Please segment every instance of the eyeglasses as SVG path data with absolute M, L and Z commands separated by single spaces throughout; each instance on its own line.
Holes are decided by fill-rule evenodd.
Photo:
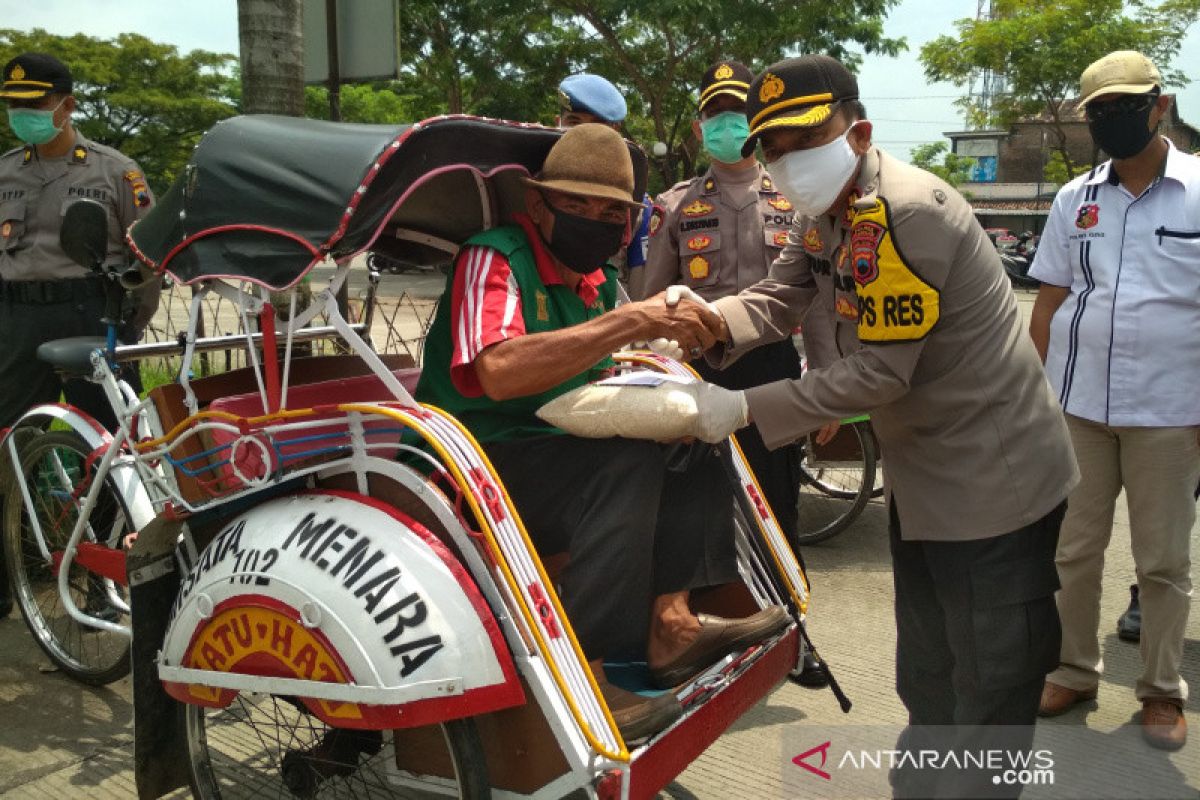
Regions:
M 1145 110 L 1155 102 L 1160 95 L 1156 92 L 1151 94 L 1122 96 L 1112 100 L 1103 102 L 1089 102 L 1085 108 L 1086 118 L 1093 121 L 1118 116 L 1127 116 L 1139 113 Z

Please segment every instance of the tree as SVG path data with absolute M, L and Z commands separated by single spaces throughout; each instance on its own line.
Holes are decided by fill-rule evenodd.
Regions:
M 72 71 L 77 108 L 73 122 L 85 137 L 115 148 L 138 161 L 155 193 L 163 192 L 187 160 L 201 135 L 218 121 L 236 112 L 227 92 L 227 72 L 235 57 L 197 49 L 182 55 L 174 46 L 156 43 L 138 34 L 123 34 L 109 41 L 84 35 L 56 36 L 38 28 L 30 31 L 0 30 L 0 64 L 28 50 L 57 55 Z M 0 135 L 0 146 L 6 150 L 19 144 L 4 125 Z
M 367 84 L 344 84 L 340 90 L 342 120 L 348 122 L 393 124 L 413 119 L 413 97 L 399 94 L 395 88 L 388 86 L 381 88 Z M 306 117 L 317 119 L 329 119 L 330 111 L 327 86 L 307 86 L 306 91 Z
M 301 116 L 305 113 L 301 0 L 237 0 L 244 113 L 266 113 Z
M 968 179 L 976 159 L 950 152 L 946 143 L 944 141 L 919 145 L 911 151 L 911 164 L 934 174 L 955 188 Z
M 1039 0 L 994 0 L 992 20 L 963 19 L 956 22 L 957 36 L 940 36 L 922 47 L 920 58 L 928 78 L 965 86 L 979 70 L 990 70 L 1005 77 L 1010 91 L 995 101 L 990 115 L 971 103 L 969 98 L 960 101 L 972 124 L 1006 127 L 1021 117 L 1046 114 L 1054 140 L 1053 146 L 1068 177 L 1079 171 L 1069 155 L 1064 127 L 1064 102 L 1077 94 L 1079 76 L 1087 65 L 1113 50 L 1130 49 L 1146 53 L 1163 72 L 1167 86 L 1185 86 L 1189 81 L 1183 73 L 1169 69 L 1188 29 L 1200 13 L 1200 0 L 1162 0 L 1156 6 L 1139 0 L 1058 0 L 1050 4 Z
M 903 40 L 883 37 L 883 18 L 897 0 L 850 0 L 840 3 L 780 3 L 757 0 L 730 3 L 664 0 L 651 4 L 629 0 L 550 0 L 558 15 L 554 29 L 570 33 L 591 58 L 583 63 L 617 83 L 644 122 L 648 139 L 665 142 L 669 153 L 659 164 L 665 181 L 695 173 L 698 147 L 689 129 L 695 115 L 699 81 L 705 69 L 720 58 L 735 58 L 757 70 L 785 56 L 821 52 L 834 56 L 854 70 L 862 58 L 847 47 L 856 44 L 867 52 L 894 55 L 906 46 Z M 636 130 L 642 120 L 634 118 L 628 127 Z
M 758 0 L 722 4 L 711 0 L 665 0 L 652 4 L 627 0 L 555 0 L 533 7 L 517 0 L 411 0 L 403 5 L 401 47 L 406 56 L 399 92 L 412 97 L 412 109 L 418 116 L 434 113 L 469 113 L 551 123 L 557 111 L 555 88 L 564 76 L 584 70 L 604 75 L 624 92 L 630 108 L 624 132 L 638 142 L 666 142 L 669 156 L 659 161 L 659 182 L 668 185 L 696 168 L 697 147 L 690 133 L 699 79 L 706 68 L 718 58 L 737 58 L 759 68 L 785 55 L 826 51 L 854 67 L 861 58 L 847 48 L 854 44 L 867 52 L 898 53 L 904 41 L 883 37 L 882 19 L 897 0 L 851 0 L 838 4 L 803 3 L 781 4 Z

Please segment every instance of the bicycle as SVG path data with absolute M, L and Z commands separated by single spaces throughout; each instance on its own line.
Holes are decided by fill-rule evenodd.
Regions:
M 827 540 L 844 531 L 858 518 L 870 500 L 882 496 L 883 491 L 877 445 L 867 415 L 844 420 L 835 438 L 824 446 L 816 445 L 812 436 L 807 437 L 798 444 L 800 465 L 800 493 L 798 504 L 797 541 L 803 546 Z

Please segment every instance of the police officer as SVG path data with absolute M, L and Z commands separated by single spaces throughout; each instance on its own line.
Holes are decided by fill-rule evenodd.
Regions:
M 693 134 L 700 140 L 712 163 L 705 174 L 677 184 L 657 197 L 650 218 L 650 245 L 641 296 L 652 296 L 672 284 L 684 284 L 709 301 L 739 292 L 763 279 L 784 245 L 795 214 L 791 202 L 775 188 L 772 179 L 752 153 L 743 156 L 742 148 L 750 131 L 746 113 L 746 93 L 754 74 L 739 61 L 723 60 L 711 65 L 701 80 L 697 119 L 692 121 Z M 797 506 L 799 487 L 798 451 L 792 446 L 769 452 L 755 426 L 739 435 L 740 443 L 783 530 L 796 549 Z M 801 371 L 798 353 L 789 337 L 753 351 L 725 370 L 716 370 L 699 359 L 692 364 L 704 379 L 727 388 L 741 389 L 776 380 L 799 378 Z M 810 334 L 805 339 L 814 367 L 835 359 L 836 351 L 822 360 L 817 341 L 831 342 L 831 335 L 819 340 Z
M 116 422 L 100 388 L 83 380 L 69 380 L 64 386 L 49 365 L 36 359 L 36 348 L 45 341 L 70 336 L 103 334 L 104 296 L 100 278 L 72 261 L 58 244 L 65 207 L 81 198 L 103 203 L 109 214 L 108 264 L 122 264 L 129 254 L 123 236 L 129 225 L 149 211 L 154 198 L 138 165 L 117 151 L 87 140 L 73 128 L 71 116 L 76 107 L 71 72 L 58 58 L 42 53 L 25 53 L 5 64 L 0 95 L 7 103 L 10 127 L 23 145 L 0 156 L 0 343 L 0 428 L 10 426 L 31 404 L 56 401 L 64 391 L 67 402 L 84 410 L 109 428 Z M 135 341 L 157 307 L 158 289 L 156 284 L 139 292 L 137 309 L 121 331 L 122 341 Z M 12 609 L 6 586 L 0 585 L 0 617 Z M 136 370 L 127 376 L 136 383 Z
M 557 125 L 564 130 L 585 123 L 600 123 L 621 132 L 621 126 L 627 114 L 627 105 L 619 90 L 608 80 L 600 76 L 587 73 L 580 73 L 566 77 L 559 85 L 558 96 L 560 111 Z M 627 245 L 610 262 L 617 268 L 619 282 L 632 297 L 639 297 L 648 245 L 651 200 L 648 194 L 643 197 L 643 206 Z
M 793 381 L 778 381 L 736 393 L 711 386 L 700 397 L 700 436 L 709 441 L 754 420 L 769 446 L 779 447 L 833 419 L 869 412 L 883 451 L 895 583 L 897 689 L 910 717 L 897 749 L 966 752 L 1029 749 L 1045 673 L 1057 666 L 1060 629 L 1054 598 L 1058 584 L 1054 555 L 1066 495 L 1079 479 L 1064 418 L 1043 374 L 997 255 L 965 200 L 939 178 L 895 159 L 873 145 L 854 76 L 830 56 L 811 55 L 776 63 L 754 79 L 748 90 L 749 154 L 760 140 L 772 180 L 796 207 L 796 221 L 769 278 L 733 297 L 714 301 L 726 324 L 724 349 L 710 355 L 725 364 L 760 342 L 783 337 L 814 301 L 835 317 L 840 360 Z M 891 776 L 897 797 L 1015 797 L 1021 790 L 986 769 L 908 769 L 902 764 Z

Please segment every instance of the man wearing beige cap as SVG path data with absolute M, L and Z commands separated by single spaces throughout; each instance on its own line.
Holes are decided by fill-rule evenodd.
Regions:
M 1054 716 L 1096 696 L 1103 665 L 1097 638 L 1104 554 L 1111 536 L 1116 497 L 1125 489 L 1142 616 L 1140 645 L 1143 667 L 1134 692 L 1142 704 L 1141 731 L 1152 746 L 1173 750 L 1185 744 L 1187 684 L 1179 673 L 1191 595 L 1189 543 L 1195 516 L 1194 492 L 1200 473 L 1200 402 L 1200 340 L 1195 336 L 1200 318 L 1200 159 L 1179 151 L 1155 130 L 1171 104 L 1154 63 L 1140 53 L 1118 50 L 1090 65 L 1081 76 L 1081 100 L 1095 145 L 1112 158 L 1064 186 L 1057 195 L 1030 274 L 1042 282 L 1029 328 L 1066 416 L 1083 479 L 1070 496 L 1058 546 L 1057 564 L 1062 586 L 1057 598 L 1064 633 L 1059 668 L 1048 676 L 1039 712 Z
M 604 658 L 645 658 L 659 688 L 669 689 L 687 681 L 726 654 L 759 641 L 788 623 L 785 611 L 776 606 L 739 621 L 691 613 L 688 590 L 737 580 L 731 513 L 694 526 L 675 509 L 704 507 L 710 471 L 722 466 L 710 458 L 682 473 L 667 473 L 663 448 L 655 442 L 626 439 L 581 439 L 537 419 L 534 411 L 550 400 L 601 376 L 613 365 L 610 354 L 630 342 L 664 337 L 686 348 L 711 346 L 716 322 L 701 306 L 685 301 L 673 309 L 660 296 L 616 307 L 616 270 L 607 262 L 619 250 L 639 203 L 633 196 L 635 181 L 627 143 L 610 127 L 592 123 L 571 128 L 554 144 L 537 178 L 526 178 L 526 211 L 511 224 L 485 231 L 469 239 L 459 253 L 425 344 L 424 366 L 415 397 L 453 413 L 483 445 L 542 555 L 567 551 L 569 558 L 559 580 L 563 605 L 626 741 L 660 732 L 683 713 L 680 703 L 670 691 L 651 699 L 619 689 L 605 680 Z

